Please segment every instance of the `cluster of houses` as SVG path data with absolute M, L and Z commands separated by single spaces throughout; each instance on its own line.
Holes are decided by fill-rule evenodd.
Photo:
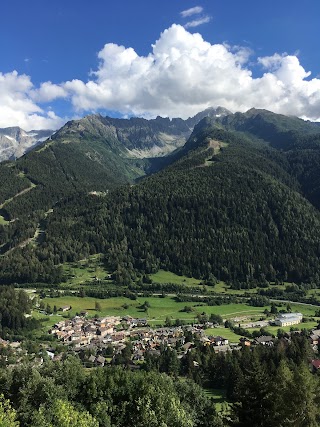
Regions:
M 228 339 L 218 336 L 209 337 L 205 334 L 203 325 L 196 325 L 184 327 L 179 326 L 163 327 L 155 329 L 148 327 L 146 319 L 136 319 L 129 316 L 111 316 L 95 319 L 88 319 L 84 313 L 80 313 L 82 314 L 71 319 L 65 319 L 55 324 L 48 332 L 53 335 L 66 345 L 72 347 L 72 350 L 78 351 L 82 349 L 88 349 L 97 355 L 103 349 L 111 345 L 114 350 L 113 354 L 119 353 L 125 348 L 128 341 L 132 344 L 132 359 L 136 361 L 144 359 L 146 352 L 153 354 L 160 354 L 160 349 L 164 347 L 169 347 L 177 349 L 183 354 L 191 349 L 194 343 L 186 342 L 186 333 L 191 333 L 191 336 L 196 336 L 203 345 L 209 345 L 214 346 L 217 352 L 230 350 Z M 88 358 L 88 362 L 102 367 L 106 362 L 106 358 L 101 355 L 95 356 L 92 353 Z
M 126 347 L 127 343 L 131 343 L 133 361 L 144 361 L 146 353 L 160 356 L 161 348 L 167 347 L 176 349 L 181 357 L 193 348 L 194 343 L 186 340 L 186 336 L 196 337 L 204 346 L 212 346 L 217 353 L 230 351 L 239 349 L 243 346 L 251 346 L 258 345 L 273 346 L 275 338 L 267 335 L 259 336 L 254 339 L 240 338 L 238 343 L 229 343 L 228 339 L 220 336 L 209 336 L 205 334 L 204 325 L 200 324 L 184 326 L 163 327 L 154 329 L 148 326 L 146 319 L 138 319 L 127 316 L 111 316 L 89 319 L 86 312 L 71 319 L 65 319 L 55 324 L 49 332 L 75 351 L 86 349 L 90 350 L 87 362 L 97 366 L 104 366 L 107 362 L 106 354 L 103 350 L 107 347 L 112 347 L 112 355 L 120 354 Z M 273 322 L 281 327 L 300 323 L 302 319 L 302 313 L 287 313 L 279 315 Z M 320 341 L 320 330 L 313 330 L 310 339 L 311 346 L 316 349 Z
M 147 325 L 147 319 L 135 319 L 129 316 L 122 317 L 118 316 L 111 316 L 95 319 L 88 319 L 86 311 L 71 319 L 64 319 L 54 325 L 52 329 L 49 330 L 49 333 L 55 336 L 65 344 L 71 344 L 75 348 L 86 346 L 92 343 L 103 343 L 107 344 L 113 342 L 123 342 L 130 334 L 130 329 L 137 327 L 142 327 Z
M 196 338 L 203 346 L 211 346 L 215 352 L 224 353 L 234 350 L 238 350 L 245 346 L 253 346 L 258 345 L 273 346 L 275 341 L 274 337 L 266 335 L 260 336 L 254 339 L 240 338 L 238 343 L 229 343 L 228 339 L 220 336 L 209 335 L 205 334 L 205 327 L 210 325 L 197 324 L 193 325 L 152 328 L 148 325 L 147 320 L 143 318 L 139 319 L 128 316 L 109 316 L 98 318 L 88 318 L 88 313 L 84 312 L 70 319 L 65 318 L 56 324 L 48 331 L 73 352 L 86 353 L 86 358 L 84 362 L 90 366 L 103 366 L 111 360 L 109 356 L 114 357 L 122 352 L 130 341 L 132 363 L 136 363 L 145 359 L 146 354 L 160 355 L 161 348 L 171 348 L 177 350 L 178 357 L 182 357 L 195 346 L 194 342 Z M 302 321 L 302 313 L 285 313 L 279 315 L 273 322 L 280 327 L 298 324 Z M 313 329 L 309 336 L 310 346 L 317 351 L 320 345 L 320 329 Z M 15 353 L 23 352 L 19 343 L 10 343 L 4 340 L 0 340 L 0 347 L 15 347 Z M 312 363 L 312 370 L 320 370 L 320 359 L 314 359 Z M 48 356 L 55 360 L 59 360 L 59 355 L 47 351 Z

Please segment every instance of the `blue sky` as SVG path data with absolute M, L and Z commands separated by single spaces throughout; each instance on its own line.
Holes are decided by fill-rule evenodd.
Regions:
M 244 111 L 250 107 L 266 108 L 276 112 L 295 115 L 313 120 L 320 120 L 320 50 L 317 43 L 320 38 L 320 4 L 318 0 L 288 0 L 259 2 L 251 0 L 200 1 L 178 0 L 147 1 L 117 0 L 56 0 L 51 2 L 40 0 L 4 0 L 1 5 L 0 46 L 1 51 L 0 70 L 0 127 L 19 125 L 25 129 L 59 127 L 67 120 L 94 112 L 119 116 L 136 115 L 150 117 L 158 115 L 187 117 L 209 106 L 222 105 L 234 111 Z

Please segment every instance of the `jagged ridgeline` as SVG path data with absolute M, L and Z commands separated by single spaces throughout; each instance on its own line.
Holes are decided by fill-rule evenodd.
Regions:
M 0 191 L 0 204 L 6 217 L 13 220 L 22 215 L 29 212 L 29 206 L 33 211 L 38 209 L 46 211 L 64 196 L 77 192 L 103 191 L 110 190 L 122 184 L 132 183 L 138 178 L 161 168 L 165 162 L 163 156 L 184 145 L 191 133 L 195 124 L 205 116 L 221 117 L 229 112 L 221 108 L 216 109 L 209 109 L 187 120 L 177 119 L 170 120 L 159 117 L 153 120 L 147 120 L 139 118 L 121 119 L 104 118 L 99 115 L 88 116 L 83 119 L 69 122 L 42 145 L 15 162 L 4 162 L 0 164 L 0 172 L 2 180 L 2 185 Z M 21 195 L 19 191 L 24 190 L 31 186 L 33 190 Z
M 320 158 L 319 153 L 319 127 L 314 124 L 260 110 L 251 110 L 245 114 L 225 115 L 202 119 L 184 146 L 176 144 L 177 150 L 159 161 L 142 158 L 156 146 L 151 140 L 157 132 L 163 136 L 159 145 L 166 151 L 163 134 L 169 132 L 162 119 L 157 119 L 158 131 L 150 129 L 148 120 L 142 132 L 133 118 L 116 126 L 112 119 L 104 119 L 96 116 L 67 125 L 59 131 L 48 144 L 14 163 L 2 165 L 14 175 L 30 181 L 27 193 L 17 197 L 3 206 L 4 219 L 14 221 L 2 226 L 3 255 L 0 260 L 2 269 L 1 281 L 58 281 L 62 279 L 61 263 L 86 257 L 94 253 L 102 253 L 119 283 L 127 284 L 140 273 L 150 273 L 161 268 L 200 278 L 216 277 L 220 279 L 251 284 L 264 280 L 319 281 L 320 231 L 320 216 L 318 206 Z M 182 137 L 187 122 L 169 122 L 171 135 Z M 134 179 L 155 169 L 159 171 L 133 185 L 117 186 L 123 183 L 132 183 Z M 41 169 L 36 156 L 46 156 L 47 170 Z M 42 239 L 34 239 L 35 225 L 42 230 Z M 22 237 L 19 233 L 30 234 L 25 245 L 20 244 Z M 97 169 L 88 174 L 89 165 L 94 160 Z M 101 156 L 108 150 L 108 157 Z M 29 213 L 23 217 L 22 211 Z

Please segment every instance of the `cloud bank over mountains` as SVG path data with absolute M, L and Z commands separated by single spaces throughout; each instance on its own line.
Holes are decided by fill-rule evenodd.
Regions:
M 50 107 L 50 103 L 59 99 L 71 104 L 69 117 L 92 112 L 110 110 L 125 115 L 137 115 L 146 117 L 163 116 L 187 118 L 208 107 L 221 105 L 232 111 L 245 111 L 251 107 L 267 109 L 279 113 L 294 115 L 316 121 L 320 121 L 320 78 L 311 78 L 311 73 L 303 68 L 297 56 L 276 53 L 272 56 L 255 58 L 253 52 L 246 48 L 230 46 L 226 44 L 212 44 L 204 40 L 199 33 L 191 33 L 181 25 L 174 24 L 160 35 L 148 56 L 139 56 L 132 47 L 126 47 L 111 43 L 106 44 L 98 54 L 98 66 L 95 71 L 91 71 L 87 82 L 77 79 L 59 83 L 44 82 L 38 87 L 33 86 L 30 76 L 20 75 L 15 71 L 5 74 L 0 73 L 0 127 L 18 125 L 27 130 L 38 128 L 59 128 L 67 119 L 59 117 Z M 261 66 L 261 76 L 254 78 L 251 64 Z M 185 11 L 186 17 L 193 16 L 200 11 Z

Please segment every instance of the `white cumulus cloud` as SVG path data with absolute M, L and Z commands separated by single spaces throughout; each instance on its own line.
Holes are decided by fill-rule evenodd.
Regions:
M 294 115 L 320 121 L 320 79 L 308 80 L 310 72 L 305 71 L 297 56 L 277 53 L 272 56 L 258 58 L 258 63 L 265 72 L 260 78 L 254 78 L 250 69 L 252 52 L 247 48 L 218 44 L 212 44 L 204 40 L 200 33 L 191 34 L 183 26 L 174 24 L 163 32 L 152 47 L 152 51 L 146 56 L 139 56 L 134 49 L 109 43 L 98 53 L 99 65 L 97 70 L 91 73 L 91 79 L 87 82 L 73 80 L 57 85 L 46 83 L 41 86 L 37 94 L 38 99 L 47 100 L 56 96 L 69 97 L 76 111 L 114 110 L 124 114 L 141 115 L 147 117 L 153 117 L 157 115 L 186 118 L 210 106 L 221 105 L 233 111 L 244 111 L 252 107 L 268 109 L 275 112 Z
M 55 99 L 60 98 L 66 98 L 68 94 L 65 89 L 61 86 L 55 84 L 51 84 L 53 83 L 49 81 L 41 84 L 39 88 L 35 90 L 30 91 L 30 94 L 34 101 L 38 101 L 39 100 L 43 102 L 49 102 Z
M 25 130 L 38 129 L 56 129 L 65 122 L 52 111 L 43 111 L 37 103 L 32 99 L 31 94 L 33 90 L 33 85 L 29 76 L 25 75 L 19 75 L 16 71 L 4 74 L 0 72 L 0 127 L 19 126 Z
M 90 73 L 88 82 L 77 79 L 60 83 L 45 82 L 37 88 L 33 87 L 30 77 L 13 73 L 6 75 L 0 74 L 0 126 L 17 124 L 27 129 L 38 127 L 55 127 L 49 123 L 59 123 L 61 119 L 48 110 L 42 110 L 44 104 L 59 98 L 71 103 L 73 109 L 68 116 L 107 110 L 116 111 L 124 115 L 135 115 L 147 117 L 163 116 L 187 118 L 211 106 L 222 106 L 232 111 L 245 111 L 253 107 L 266 109 L 279 113 L 294 115 L 312 120 L 320 121 L 320 81 L 319 77 L 311 78 L 311 73 L 304 68 L 296 55 L 276 53 L 271 56 L 255 59 L 252 51 L 246 48 L 224 44 L 212 44 L 204 40 L 199 33 L 190 34 L 183 26 L 174 24 L 163 32 L 153 45 L 148 55 L 142 57 L 131 47 L 126 47 L 111 43 L 106 44 L 98 54 L 98 67 Z M 254 77 L 251 70 L 252 63 L 261 67 L 262 72 L 260 77 Z

